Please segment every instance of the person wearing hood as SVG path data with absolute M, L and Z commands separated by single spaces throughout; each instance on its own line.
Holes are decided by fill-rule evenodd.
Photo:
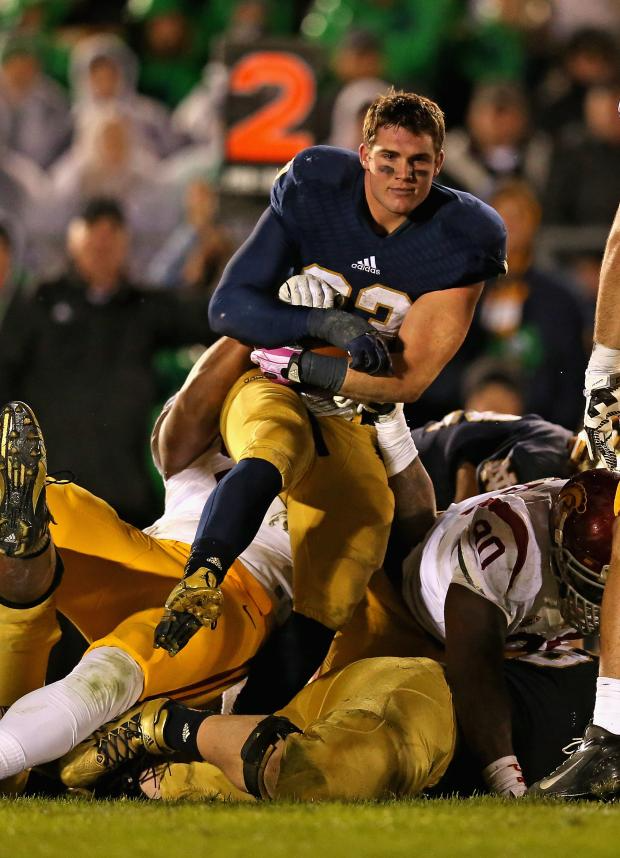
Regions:
M 37 40 L 32 36 L 16 34 L 5 38 L 0 49 L 0 102 L 8 117 L 9 144 L 13 149 L 45 169 L 55 160 L 69 142 L 71 125 L 68 101 L 61 87 L 54 81 L 42 72 Z
M 130 113 L 143 144 L 158 157 L 166 157 L 177 147 L 179 142 L 171 128 L 169 114 L 165 107 L 156 100 L 137 93 L 138 62 L 133 52 L 119 37 L 109 34 L 101 34 L 81 40 L 73 50 L 71 62 L 71 81 L 76 127 L 80 126 L 84 113 L 96 108 L 120 107 Z
M 129 111 L 129 105 L 108 103 L 101 105 L 94 105 L 82 111 L 72 147 L 55 165 L 51 175 L 55 193 L 55 210 L 50 228 L 57 235 L 62 235 L 66 225 L 88 199 L 94 196 L 112 197 L 124 207 L 133 237 L 130 267 L 137 274 L 143 270 L 154 252 L 179 221 L 181 205 L 180 196 L 157 172 L 158 159 L 145 144 L 140 134 L 139 123 Z

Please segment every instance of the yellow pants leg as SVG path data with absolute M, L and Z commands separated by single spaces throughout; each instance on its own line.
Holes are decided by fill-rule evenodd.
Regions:
M 273 627 L 272 604 L 267 593 L 237 560 L 223 581 L 224 603 L 223 611 L 215 630 L 201 628 L 182 651 L 172 659 L 164 649 L 153 649 L 154 630 L 162 616 L 162 607 L 141 611 L 129 617 L 109 634 L 92 644 L 90 650 L 103 646 L 115 646 L 126 652 L 141 666 L 144 676 L 144 685 L 141 699 L 164 696 L 197 704 L 209 702 L 246 675 L 249 661 L 264 642 Z
M 60 639 L 60 631 L 56 618 L 55 601 L 52 595 L 42 604 L 32 608 L 22 609 L 13 609 L 0 605 L 0 709 L 8 708 L 11 704 L 28 692 L 44 685 L 49 655 L 53 645 Z
M 453 755 L 455 739 L 455 721 L 450 693 L 441 666 L 430 659 L 378 658 L 362 660 L 310 683 L 281 712 L 304 731 L 300 734 L 292 734 L 287 738 L 281 762 L 275 797 L 308 800 L 352 800 L 414 795 L 437 782 L 445 771 Z
M 414 619 L 404 602 L 388 579 L 384 571 L 380 569 L 373 576 L 361 601 L 357 606 L 349 622 L 337 633 L 321 668 L 321 674 L 338 669 L 361 659 L 389 656 L 412 657 L 426 657 L 441 661 L 444 657 L 444 651 L 433 638 L 424 631 Z
M 221 431 L 230 454 L 236 459 L 263 458 L 279 469 L 283 482 L 283 498 L 287 506 L 294 570 L 294 609 L 336 630 L 347 622 L 361 598 L 370 577 L 383 561 L 393 513 L 393 499 L 382 462 L 375 448 L 374 429 L 334 417 L 311 419 L 300 397 L 291 389 L 267 380 L 257 371 L 251 371 L 242 377 L 230 391 L 222 411 Z M 315 440 L 317 432 L 321 438 L 319 451 Z
M 47 502 L 55 522 L 50 527 L 52 538 L 64 562 L 64 577 L 56 593 L 58 608 L 77 626 L 88 641 L 96 640 L 111 631 L 129 615 L 148 608 L 162 607 L 170 591 L 182 576 L 190 545 L 171 540 L 156 540 L 135 527 L 121 520 L 110 505 L 77 485 L 52 484 L 47 489 Z

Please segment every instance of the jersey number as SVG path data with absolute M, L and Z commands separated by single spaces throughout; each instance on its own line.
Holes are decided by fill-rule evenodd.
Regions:
M 388 336 L 396 336 L 407 313 L 412 304 L 410 297 L 406 294 L 380 284 L 374 284 L 360 290 L 356 298 L 354 307 L 368 314 L 370 323 L 378 330 Z M 312 274 L 328 283 L 341 294 L 349 298 L 354 289 L 342 275 L 324 268 L 316 264 L 304 267 L 304 272 Z
M 505 546 L 497 536 L 491 535 L 491 525 L 487 521 L 480 519 L 475 522 L 472 530 L 476 551 L 480 559 L 481 565 L 481 569 L 485 570 L 489 565 L 500 557 L 505 553 Z
M 261 51 L 244 56 L 232 69 L 229 86 L 232 95 L 250 95 L 265 87 L 274 87 L 279 91 L 274 99 L 232 127 L 227 138 L 227 156 L 230 161 L 258 163 L 279 163 L 290 160 L 302 149 L 314 144 L 314 136 L 306 131 L 290 131 L 291 127 L 304 123 L 315 103 L 316 89 L 314 74 L 308 64 L 299 57 L 285 52 Z

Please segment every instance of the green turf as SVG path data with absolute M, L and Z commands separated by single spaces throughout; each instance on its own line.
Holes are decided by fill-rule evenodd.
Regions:
M 620 806 L 584 804 L 564 805 L 526 801 L 510 803 L 485 797 L 466 801 L 418 801 L 363 805 L 313 805 L 269 804 L 258 806 L 223 804 L 149 804 L 130 801 L 90 802 L 83 800 L 0 800 L 0 858 L 37 858 L 45 856 L 67 856 L 71 858 L 174 858 L 306 858 L 366 858 L 378 856 L 389 858 L 451 858 L 455 856 L 497 856 L 503 858 L 567 858 L 571 856 L 620 856 Z

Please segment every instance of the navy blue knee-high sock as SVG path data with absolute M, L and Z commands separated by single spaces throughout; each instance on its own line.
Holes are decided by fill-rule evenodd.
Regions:
M 211 568 L 220 580 L 232 563 L 252 542 L 271 503 L 282 490 L 282 478 L 277 468 L 269 462 L 259 458 L 243 459 L 223 478 L 205 504 L 186 568 L 188 574 L 203 566 Z

